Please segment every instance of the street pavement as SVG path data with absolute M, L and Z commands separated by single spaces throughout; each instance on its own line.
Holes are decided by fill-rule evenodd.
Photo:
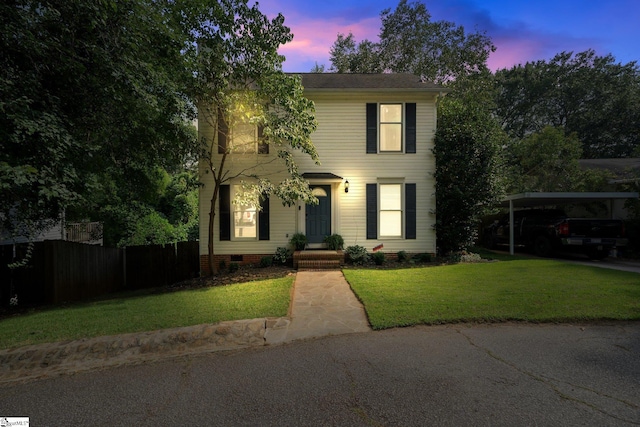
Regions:
M 290 342 L 278 345 L 186 356 L 134 366 L 124 366 L 24 383 L 6 384 L 0 389 L 0 416 L 28 416 L 32 425 L 61 426 L 233 426 L 237 425 L 266 426 L 560 426 L 640 426 L 640 322 L 614 322 L 597 324 L 553 325 L 516 324 L 425 326 L 341 335 Z

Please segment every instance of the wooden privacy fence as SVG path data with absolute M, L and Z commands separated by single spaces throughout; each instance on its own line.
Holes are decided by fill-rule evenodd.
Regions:
M 45 304 L 84 300 L 113 292 L 163 286 L 194 277 L 199 274 L 198 242 L 180 242 L 176 244 L 141 246 L 137 246 L 118 249 L 64 241 L 45 241 L 34 243 L 33 253 L 28 265 L 11 270 L 7 266 L 14 259 L 22 259 L 27 251 L 27 244 L 0 246 L 0 305 L 7 306 L 11 297 L 17 294 L 19 304 Z

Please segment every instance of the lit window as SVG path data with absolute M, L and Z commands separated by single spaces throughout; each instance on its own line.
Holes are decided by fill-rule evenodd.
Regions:
M 235 205 L 234 203 L 233 207 L 234 211 L 233 210 L 234 238 L 251 238 L 255 239 L 257 235 L 257 212 L 255 206 Z M 241 192 L 242 190 L 241 185 L 234 185 L 233 187 L 234 193 Z
M 402 152 L 402 104 L 380 104 L 380 151 L 391 151 Z
M 257 145 L 257 128 L 255 125 L 248 123 L 237 123 L 233 128 L 231 134 L 232 148 L 230 152 L 242 154 L 255 154 Z
M 402 237 L 402 184 L 381 184 L 380 187 L 380 237 Z

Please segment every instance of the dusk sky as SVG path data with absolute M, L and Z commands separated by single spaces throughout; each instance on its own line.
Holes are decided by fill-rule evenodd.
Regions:
M 592 48 L 600 55 L 613 54 L 617 62 L 627 63 L 640 60 L 640 0 L 443 0 L 437 1 L 423 0 L 434 21 L 445 20 L 463 26 L 466 32 L 486 32 L 498 49 L 489 58 L 489 67 L 494 70 L 530 61 L 552 58 L 556 54 L 563 51 L 579 52 Z M 353 33 L 357 42 L 367 39 L 377 41 L 380 28 L 380 12 L 387 8 L 395 10 L 399 0 L 323 0 L 315 1 L 293 0 L 261 0 L 258 5 L 261 11 L 272 18 L 279 12 L 285 16 L 285 24 L 291 28 L 295 40 L 281 48 L 280 53 L 287 57 L 283 70 L 290 72 L 308 72 L 316 62 L 329 68 L 329 50 L 338 33 Z

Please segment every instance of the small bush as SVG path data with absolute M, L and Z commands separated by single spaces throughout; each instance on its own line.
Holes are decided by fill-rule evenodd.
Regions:
M 225 260 L 221 260 L 219 263 L 219 270 L 221 270 L 221 271 L 226 269 L 226 264 Z
M 333 234 L 324 238 L 324 242 L 329 250 L 338 250 L 342 249 L 344 245 L 344 241 L 341 235 L 337 234 Z
M 269 267 L 273 265 L 273 258 L 270 256 L 264 256 L 266 257 L 262 257 L 260 261 L 260 267 L 264 268 Z
M 421 253 L 416 255 L 415 254 L 414 258 L 417 262 L 426 263 L 431 262 L 432 259 L 431 254 L 427 253 Z
M 408 260 L 409 258 L 409 257 L 406 251 L 399 251 L 397 254 L 397 258 L 398 262 L 404 262 Z
M 232 273 L 237 272 L 239 268 L 239 264 L 234 262 L 233 262 L 229 264 L 229 272 Z
M 283 265 L 287 263 L 291 255 L 291 253 L 289 249 L 284 247 L 278 247 L 274 256 L 273 257 L 273 261 L 277 264 L 281 264 Z
M 367 263 L 369 259 L 369 255 L 364 247 L 357 245 L 353 245 L 355 246 L 350 246 L 345 249 L 345 253 L 352 264 L 357 265 L 362 265 Z
M 382 252 L 375 252 L 372 256 L 373 259 L 376 265 L 382 265 L 385 261 L 385 254 Z
M 294 250 L 300 251 L 305 249 L 306 245 L 307 245 L 308 241 L 306 237 L 303 233 L 296 233 L 291 237 L 290 241 L 289 241 Z

